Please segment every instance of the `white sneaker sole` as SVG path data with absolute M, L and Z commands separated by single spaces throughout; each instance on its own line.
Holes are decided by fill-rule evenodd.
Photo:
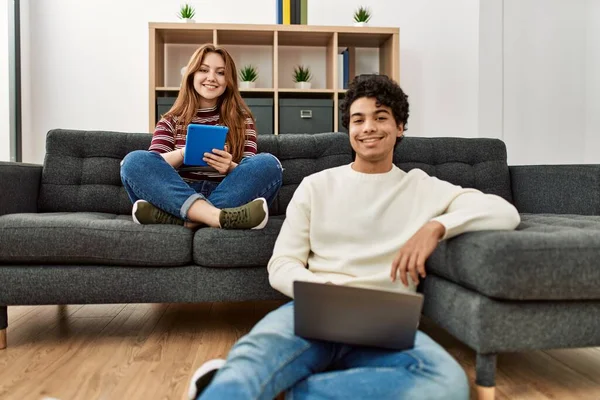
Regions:
M 257 199 L 262 201 L 262 203 L 263 209 L 265 213 L 265 217 L 262 222 L 258 225 L 250 229 L 263 229 L 266 225 L 268 221 L 269 216 L 269 212 L 267 203 L 265 198 L 259 198 Z
M 133 205 L 132 214 L 132 218 L 135 223 L 140 224 L 141 224 L 136 217 L 135 214 L 137 210 L 138 206 L 139 203 L 142 202 L 147 203 L 147 201 L 143 200 L 137 200 Z
M 190 381 L 188 392 L 188 400 L 195 400 L 198 395 L 196 391 L 196 381 L 201 377 L 213 371 L 220 369 L 225 363 L 225 359 L 214 359 L 206 362 L 200 367 L 196 370 Z

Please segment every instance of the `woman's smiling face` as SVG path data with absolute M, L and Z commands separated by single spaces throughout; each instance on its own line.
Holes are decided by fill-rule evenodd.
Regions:
M 208 108 L 216 105 L 218 98 L 225 92 L 227 85 L 225 75 L 225 61 L 221 55 L 217 53 L 211 52 L 206 54 L 202 62 L 200 69 L 194 73 L 193 83 L 195 91 L 202 97 L 201 108 Z

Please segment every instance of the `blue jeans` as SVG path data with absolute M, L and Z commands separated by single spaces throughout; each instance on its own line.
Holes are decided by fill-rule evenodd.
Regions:
M 121 167 L 121 179 L 132 203 L 140 199 L 145 200 L 166 212 L 187 221 L 187 214 L 192 204 L 199 199 L 205 200 L 217 208 L 228 208 L 240 206 L 260 197 L 264 197 L 270 206 L 282 184 L 282 169 L 281 164 L 275 156 L 267 153 L 260 153 L 256 155 L 242 160 L 237 167 L 226 176 L 221 182 L 201 181 L 190 183 L 185 182 L 174 168 L 166 162 L 160 154 L 143 150 L 138 150 L 130 153 L 124 158 Z
M 460 400 L 469 398 L 469 388 L 466 376 L 460 365 L 440 346 L 422 332 L 417 332 L 414 349 L 404 351 L 397 351 L 346 345 L 305 339 L 294 335 L 293 301 L 266 315 L 246 336 L 240 339 L 231 350 L 226 363 L 217 373 L 211 383 L 198 398 L 202 400 L 213 399 L 273 399 L 280 393 L 286 391 L 286 399 L 430 399 Z

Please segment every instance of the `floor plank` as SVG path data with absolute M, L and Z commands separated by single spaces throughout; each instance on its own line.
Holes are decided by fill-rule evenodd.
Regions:
M 196 305 L 171 305 L 167 308 L 154 329 L 151 336 L 140 346 L 131 351 L 129 360 L 134 364 L 125 373 L 111 392 L 110 398 L 121 399 L 142 399 L 157 398 L 168 399 L 179 399 L 185 390 L 190 377 L 197 347 L 202 345 L 203 328 L 210 315 L 211 304 L 200 304 Z
M 502 386 L 498 386 L 496 390 L 496 400 L 550 400 L 554 398 L 548 397 L 536 389 L 533 385 L 528 384 L 526 385 Z
M 600 385 L 585 376 L 570 368 L 541 351 L 534 352 L 512 353 L 501 354 L 498 358 L 498 369 L 504 372 L 505 379 L 498 385 L 511 386 L 533 385 L 539 392 L 552 399 L 571 400 L 600 400 Z M 596 369 L 600 369 L 600 356 L 596 361 Z
M 167 308 L 153 305 L 126 305 L 120 313 L 116 316 L 102 329 L 97 337 L 81 350 L 77 358 L 71 359 L 64 363 L 56 373 L 67 376 L 72 376 L 80 385 L 65 385 L 59 380 L 50 381 L 46 385 L 47 392 L 61 399 L 116 398 L 111 395 L 120 381 L 122 383 L 127 372 L 134 368 L 133 356 L 151 336 L 158 322 Z M 89 367 L 81 366 L 81 360 L 93 360 L 93 364 Z
M 73 315 L 78 310 L 84 306 L 82 305 L 70 305 L 66 306 L 48 305 L 43 305 L 41 306 L 8 306 L 8 313 L 9 317 L 8 324 L 9 328 L 8 329 L 13 331 L 17 329 L 22 325 L 26 325 L 30 326 L 32 321 L 39 321 L 41 315 L 44 315 L 43 320 L 50 319 L 55 323 L 58 322 L 57 317 L 62 318 Z M 13 307 L 18 309 L 14 312 L 18 315 L 16 319 L 11 319 L 11 315 L 13 312 Z M 26 307 L 20 311 L 20 307 Z
M 8 318 L 9 324 L 11 324 L 15 323 L 21 318 L 36 309 L 36 306 L 10 306 L 7 308 L 8 312 Z
M 590 379 L 595 382 L 600 386 L 600 370 L 598 360 L 600 357 L 600 348 L 591 348 L 589 349 L 566 349 L 545 351 L 549 356 Z
M 35 342 L 28 343 L 23 346 L 10 347 L 3 351 L 14 353 L 10 365 L 1 369 L 0 386 L 0 399 L 39 399 L 43 396 L 55 395 L 46 391 L 47 387 L 57 379 L 64 383 L 65 388 L 78 387 L 78 380 L 73 380 L 72 369 L 65 371 L 64 366 L 69 364 L 69 360 L 78 359 L 78 368 L 86 360 L 80 357 L 83 352 L 83 347 L 93 344 L 93 338 L 97 337 L 105 326 L 110 322 L 110 318 L 73 318 L 64 326 L 57 324 L 44 332 L 44 336 Z M 87 361 L 89 368 L 94 368 L 95 359 Z
M 115 317 L 125 308 L 126 304 L 100 304 L 98 305 L 85 305 L 80 308 L 71 315 L 79 318 L 84 317 L 88 318 L 107 317 Z

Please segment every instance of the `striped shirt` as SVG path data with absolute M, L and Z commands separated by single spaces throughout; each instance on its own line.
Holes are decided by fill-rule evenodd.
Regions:
M 167 153 L 181 148 L 185 148 L 187 129 L 178 124 L 177 117 L 163 118 L 157 124 L 149 150 L 158 153 Z M 226 176 L 209 167 L 189 166 L 182 164 L 178 169 L 180 176 L 186 181 L 192 182 L 201 180 L 220 181 Z M 257 152 L 257 141 L 256 130 L 251 117 L 246 118 L 246 134 L 243 158 L 254 156 Z M 216 106 L 211 108 L 199 109 L 196 115 L 192 120 L 192 124 L 219 125 L 219 113 Z

